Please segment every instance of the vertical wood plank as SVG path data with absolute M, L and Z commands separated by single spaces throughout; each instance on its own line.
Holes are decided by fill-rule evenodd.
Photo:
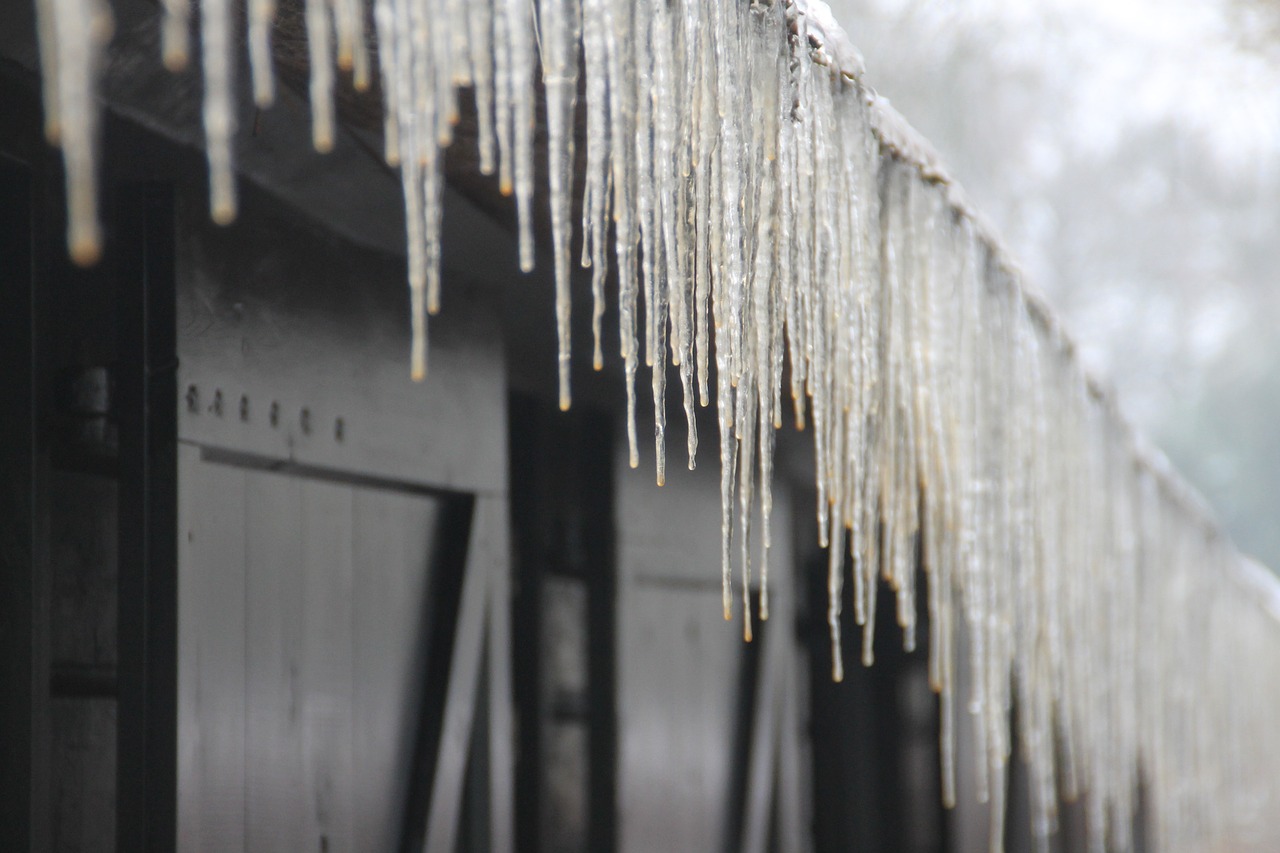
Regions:
M 440 507 L 435 499 L 365 488 L 356 492 L 354 510 L 354 764 L 353 840 L 358 851 L 395 851 L 409 782 L 418 710 L 422 701 L 422 674 L 425 670 L 424 651 L 432 537 Z
M 498 558 L 493 545 L 492 527 L 502 516 L 494 498 L 478 498 L 475 503 L 468 554 L 458 609 L 438 752 L 433 774 L 424 848 L 427 853 L 453 853 L 457 842 L 465 773 L 476 707 L 476 689 L 478 685 L 484 637 L 486 601 L 492 562 Z
M 48 850 L 54 853 L 114 853 L 116 849 L 115 745 L 116 723 L 116 705 L 114 699 L 73 697 L 51 699 L 52 726 L 55 734 L 50 750 L 51 778 L 51 836 Z
M 781 704 L 778 783 L 777 834 L 780 849 L 802 853 L 811 847 L 811 837 L 805 812 L 808 790 L 803 752 L 803 722 L 799 717 L 803 688 L 799 683 L 803 662 L 792 659 L 785 673 Z
M 304 698 L 301 667 L 303 660 L 303 591 L 306 577 L 303 550 L 301 484 L 296 478 L 261 472 L 246 472 L 246 669 L 246 844 L 248 851 L 313 850 L 306 836 L 310 806 L 303 784 L 304 774 L 301 709 Z
M 513 687 L 512 680 L 511 594 L 510 583 L 512 569 L 506 499 L 483 498 L 478 501 L 476 521 L 480 526 L 473 559 L 488 566 L 489 586 L 487 651 L 488 655 L 488 712 L 489 842 L 491 853 L 510 853 L 514 848 L 515 776 Z
M 48 775 L 49 714 L 48 697 L 49 580 L 46 512 L 47 448 L 39 427 L 44 383 L 40 342 L 40 300 L 33 253 L 33 177 L 29 167 L 0 154 L 0 313 L 7 321 L 0 339 L 0 392 L 6 396 L 0 412 L 0 536 L 0 698 L 0 833 L 0 848 L 16 851 L 43 850 L 49 844 Z
M 309 838 L 303 849 L 325 851 L 352 851 L 353 753 L 353 593 L 352 550 L 353 488 L 319 481 L 302 481 L 302 530 L 305 573 L 302 590 L 304 613 L 303 654 L 301 670 L 304 687 L 302 716 L 305 786 L 310 807 Z
M 660 491 L 626 467 L 625 455 L 615 456 L 618 589 L 618 849 L 631 853 L 647 851 L 723 849 L 730 818 L 728 809 L 736 714 L 736 697 L 723 686 L 735 680 L 742 666 L 741 612 L 727 626 L 721 617 L 719 582 L 714 567 L 719 565 L 718 483 L 714 470 L 669 471 L 667 485 Z
M 779 722 L 781 698 L 789 649 L 785 614 L 791 613 L 785 583 L 775 583 L 775 614 L 785 615 L 761 632 L 758 641 L 763 643 L 761 669 L 754 698 L 753 728 L 749 742 L 749 760 L 743 820 L 742 853 L 765 853 L 768 847 L 771 825 L 774 815 L 775 781 L 777 777 L 777 752 L 779 748 Z
M 201 462 L 198 449 L 184 445 L 179 448 L 179 582 L 178 679 L 179 734 L 178 847 L 185 851 L 232 851 L 244 849 L 245 603 L 245 474 L 238 469 Z

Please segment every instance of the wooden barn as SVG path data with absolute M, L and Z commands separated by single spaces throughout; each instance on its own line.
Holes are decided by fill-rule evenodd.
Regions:
M 111 0 L 112 36 L 96 56 L 96 206 L 101 258 L 82 267 L 68 257 L 65 153 L 48 143 L 46 14 L 69 16 L 101 4 L 20 2 L 0 7 L 0 368 L 2 372 L 0 644 L 0 848 L 16 851 L 816 851 L 1086 850 L 1095 831 L 1126 850 L 1203 849 L 1154 844 L 1149 793 L 1183 764 L 1145 765 L 1099 801 L 1106 830 L 1091 830 L 1090 761 L 1079 763 L 1080 796 L 1055 794 L 1048 834 L 1041 755 L 1071 749 L 1067 731 L 1093 717 L 1040 719 L 1041 697 L 1007 688 L 1014 738 L 1048 729 L 1048 746 L 1007 747 L 995 775 L 972 707 L 971 636 L 933 638 L 935 598 L 924 593 L 931 543 L 911 549 L 910 580 L 844 586 L 843 681 L 833 683 L 828 564 L 850 572 L 860 556 L 830 558 L 814 515 L 815 451 L 809 430 L 772 435 L 768 616 L 744 643 L 741 618 L 760 607 L 760 578 L 736 586 L 733 624 L 722 619 L 722 475 L 715 458 L 717 410 L 699 407 L 665 425 L 673 460 L 692 423 L 705 445 L 695 470 L 673 461 L 656 487 L 647 442 L 633 471 L 619 300 L 593 317 L 592 272 L 577 265 L 582 235 L 572 238 L 572 408 L 563 412 L 557 366 L 555 153 L 567 134 L 578 144 L 567 175 L 580 186 L 591 174 L 590 77 L 575 74 L 566 127 L 551 83 L 534 82 L 534 188 L 525 218 L 485 174 L 485 106 L 463 85 L 451 142 L 441 150 L 440 312 L 431 318 L 425 382 L 410 379 L 414 304 L 406 287 L 406 211 L 402 171 L 387 164 L 382 83 L 361 93 L 338 71 L 331 151 L 313 146 L 314 53 L 306 52 L 307 5 L 282 1 L 274 25 L 274 105 L 257 108 L 241 25 L 233 25 L 235 218 L 228 226 L 210 220 L 205 66 L 172 73 L 161 65 L 162 6 L 150 0 Z M 1232 837 L 1225 823 L 1184 825 L 1165 815 L 1158 838 Z M 859 666 L 864 640 L 851 619 L 869 601 L 875 666 Z M 930 650 L 959 660 L 943 678 L 954 703 L 939 705 Z M 1108 744 L 1121 753 L 1144 727 L 1113 700 L 1125 724 Z M 603 322 L 604 370 L 587 358 L 594 322 Z M 925 492 L 911 542 L 934 538 Z M 521 274 L 521 229 L 533 236 L 534 271 Z M 205 52 L 216 23 L 211 1 L 199 7 Z M 657 414 L 642 393 L 635 417 L 643 425 Z M 676 393 L 683 376 L 671 365 L 665 383 Z M 744 551 L 759 565 L 758 529 Z M 575 223 L 590 204 L 572 200 Z

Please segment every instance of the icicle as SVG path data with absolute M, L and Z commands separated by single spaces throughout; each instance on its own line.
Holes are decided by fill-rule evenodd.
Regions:
M 695 55 L 697 63 L 693 88 L 692 122 L 695 129 L 691 167 L 694 173 L 694 208 L 695 227 L 694 250 L 694 316 L 699 402 L 704 407 L 710 403 L 709 387 L 712 313 L 710 302 L 712 287 L 715 216 L 713 182 L 718 173 L 713 153 L 718 135 L 718 87 L 714 57 L 715 26 L 702 14 L 708 10 L 705 4 L 691 3 L 690 37 L 696 40 Z
M 426 306 L 428 313 L 434 315 L 440 311 L 441 247 L 443 191 L 444 179 L 440 168 L 438 151 L 428 143 L 427 150 L 428 155 L 423 170 L 423 227 L 426 276 Z
M 254 99 L 256 105 L 261 108 L 267 108 L 274 102 L 275 88 L 272 64 L 271 31 L 276 16 L 276 5 L 274 0 L 249 0 L 247 7 L 249 52 Z
M 720 161 L 722 236 L 721 249 L 725 282 L 724 295 L 728 301 L 726 320 L 722 327 L 723 334 L 717 334 L 717 353 L 722 339 L 729 351 L 726 363 L 731 384 L 736 386 L 741 374 L 741 347 L 739 339 L 742 333 L 744 278 L 742 249 L 745 244 L 742 223 L 742 171 L 741 128 L 743 100 L 741 75 L 729 71 L 738 67 L 740 60 L 735 49 L 739 46 L 738 22 L 739 8 L 737 4 L 730 4 L 719 16 L 716 28 L 722 35 L 717 39 L 716 50 L 720 68 L 728 72 L 718 74 L 721 132 Z
M 511 196 L 514 191 L 514 149 L 512 103 L 513 93 L 511 42 L 509 33 L 511 22 L 508 6 L 511 0 L 491 0 L 494 4 L 492 20 L 494 37 L 494 54 L 495 134 L 498 152 L 499 191 L 504 196 Z
M 732 592 L 731 553 L 733 510 L 733 497 L 737 459 L 737 442 L 733 433 L 734 391 L 729 382 L 725 356 L 717 350 L 717 403 L 720 438 L 722 542 L 722 593 L 724 617 L 726 621 L 732 620 Z
M 513 169 L 515 194 L 517 203 L 519 258 L 521 271 L 528 272 L 534 268 L 534 255 L 532 207 L 534 175 L 533 155 L 534 111 L 532 21 L 529 0 L 506 0 L 506 34 L 509 56 L 509 95 L 513 116 Z
M 484 5 L 482 0 L 446 0 L 444 14 L 448 27 L 449 42 L 448 47 L 450 82 L 453 87 L 471 86 L 473 82 L 472 65 L 469 46 L 471 21 L 468 12 L 468 5 Z M 458 118 L 455 96 L 453 113 L 450 118 L 452 124 L 457 124 Z
M 365 91 L 369 85 L 369 58 L 368 49 L 365 39 L 365 25 L 363 0 L 332 0 L 334 18 L 337 30 L 337 65 L 341 70 L 353 72 L 353 87 L 358 91 Z
M 695 470 L 698 441 L 696 406 L 695 300 L 696 296 L 695 262 L 697 204 L 691 194 L 694 188 L 693 167 L 697 113 L 695 99 L 689 95 L 688 85 L 695 76 L 699 61 L 697 54 L 697 4 L 690 4 L 684 8 L 684 14 L 674 21 L 676 43 L 673 49 L 674 77 L 687 82 L 684 87 L 674 87 L 672 100 L 678 107 L 675 196 L 674 205 L 674 256 L 669 256 L 668 278 L 673 282 L 673 333 L 676 339 L 672 360 L 678 363 L 686 427 L 687 469 Z
M 747 418 L 758 419 L 757 441 L 759 446 L 762 534 L 760 619 L 768 619 L 768 595 L 767 591 L 768 553 L 771 544 L 769 528 L 772 505 L 772 467 L 773 419 L 770 409 L 774 397 L 773 384 L 773 356 L 776 291 L 774 285 L 774 223 L 776 218 L 774 169 L 776 157 L 765 156 L 758 166 L 761 173 L 755 200 L 757 225 L 754 243 L 754 262 L 750 283 L 755 337 L 751 349 L 755 355 L 753 367 L 756 379 L 756 412 L 747 412 Z M 768 99 L 776 94 L 767 89 L 776 85 L 776 74 L 762 62 L 765 67 L 762 81 L 757 81 L 756 97 L 765 99 L 764 111 L 768 112 L 777 109 Z M 766 122 L 763 128 L 763 139 L 776 138 L 776 127 Z M 745 507 L 742 512 L 749 513 L 751 507 Z
M 357 15 L 358 4 L 353 0 L 330 0 L 336 33 L 336 64 L 339 69 L 348 72 L 353 69 L 358 26 Z
M 621 355 L 623 359 L 627 400 L 627 430 L 630 467 L 637 468 L 639 463 L 636 423 L 635 379 L 638 366 L 638 355 L 636 314 L 637 284 L 635 276 L 635 251 L 637 243 L 634 215 L 635 162 L 629 155 L 633 148 L 635 112 L 634 62 L 630 51 L 631 0 L 613 0 L 609 19 L 613 25 L 606 30 L 607 65 L 610 105 L 609 109 L 613 200 L 612 207 L 615 220 L 615 248 L 619 285 L 618 295 Z
M 844 551 L 843 542 L 843 526 L 835 523 L 834 530 L 835 537 L 828 546 L 828 622 L 833 661 L 832 680 L 837 683 L 844 680 L 843 644 L 840 620 L 842 612 Z M 863 654 L 869 654 L 869 650 Z
M 645 311 L 644 360 L 646 366 L 653 367 L 659 357 L 655 351 L 655 334 L 658 321 L 655 303 L 656 237 L 654 190 L 653 138 L 654 66 L 652 48 L 652 0 L 635 0 L 632 42 L 636 92 L 634 125 L 631 129 L 634 139 L 635 161 L 635 203 L 640 242 L 642 291 Z
M 587 122 L 587 162 L 583 195 L 583 251 L 581 265 L 592 269 L 592 299 L 593 368 L 597 371 L 603 369 L 602 321 L 605 310 L 604 286 L 607 274 L 608 203 L 610 190 L 608 181 L 609 161 L 608 123 L 610 106 L 608 96 L 607 0 L 585 0 L 583 11 L 583 53 L 587 92 L 586 104 Z
M 580 9 L 576 0 L 544 0 L 541 9 L 541 42 L 543 49 L 543 77 L 547 100 L 548 146 L 548 164 L 553 250 L 559 374 L 559 404 L 562 412 L 570 408 L 570 320 L 571 302 L 570 283 L 571 193 L 573 180 L 573 125 L 577 88 L 577 47 Z
M 97 214 L 97 161 L 96 142 L 98 111 L 94 93 L 95 78 L 103 47 L 109 40 L 114 26 L 110 8 L 98 0 L 40 0 L 37 25 L 44 75 L 45 135 L 50 142 L 61 146 L 64 160 L 68 215 L 67 245 L 70 256 L 78 266 L 90 266 L 99 259 L 102 249 L 102 236 Z
M 185 69 L 189 61 L 190 0 L 162 0 L 163 14 L 161 34 L 162 62 L 168 70 L 175 72 Z M 41 0 L 43 4 L 54 0 Z
M 483 175 L 492 175 L 495 170 L 494 94 L 493 17 L 492 0 L 476 0 L 467 4 L 470 63 L 470 77 L 473 86 L 477 115 L 479 170 Z
M 379 47 L 379 56 L 384 104 L 384 157 L 388 165 L 399 166 L 401 161 L 401 146 L 400 133 L 402 101 L 409 93 L 401 91 L 400 71 L 409 65 L 408 59 L 401 56 L 402 39 L 396 36 L 398 21 L 393 6 L 393 0 L 374 0 L 374 18 Z
M 411 379 L 419 383 L 425 379 L 427 350 L 426 323 L 427 308 L 426 303 L 427 264 L 424 227 L 422 183 L 418 158 L 411 150 L 405 159 L 402 171 L 402 188 L 405 196 L 408 260 L 408 274 L 411 299 Z
M 37 0 L 37 36 L 39 44 L 41 70 L 43 75 L 42 100 L 44 111 L 44 134 L 47 142 L 56 146 L 61 145 L 63 116 L 60 100 L 61 89 L 64 84 L 59 69 L 61 59 L 60 52 L 67 41 L 59 35 L 57 20 L 59 7 L 56 0 Z M 70 184 L 66 190 L 70 196 Z M 88 50 L 82 53 L 87 56 Z
M 739 517 L 741 543 L 741 570 L 744 641 L 751 642 L 753 638 L 750 601 L 751 591 L 751 523 L 754 492 L 754 456 L 752 451 L 756 439 L 753 412 L 758 404 L 752 388 L 744 382 L 735 395 L 736 410 L 735 419 L 744 428 L 738 434 L 739 442 L 737 452 L 738 465 Z
M 237 203 L 232 148 L 236 119 L 233 97 L 233 79 L 230 0 L 207 0 L 201 4 L 202 51 L 205 86 L 203 114 L 209 172 L 211 217 L 218 224 L 229 224 L 236 217 Z
M 453 130 L 459 119 L 455 82 L 460 58 L 454 54 L 454 31 L 458 29 L 457 23 L 466 17 L 460 12 L 449 7 L 455 0 L 446 0 L 444 8 L 438 6 L 425 10 L 424 19 L 426 23 L 428 42 L 426 61 L 431 67 L 430 78 L 434 81 L 435 95 L 435 142 L 438 147 L 445 148 L 452 144 Z
M 665 396 L 666 352 L 669 344 L 672 364 L 679 367 L 686 419 L 690 468 L 696 447 L 696 427 L 693 416 L 691 379 L 686 348 L 688 325 L 686 314 L 686 280 L 682 266 L 681 252 L 687 225 L 680 217 L 685 175 L 677 149 L 677 134 L 686 114 L 685 99 L 676 97 L 674 70 L 684 55 L 677 37 L 677 23 L 669 6 L 660 2 L 654 11 L 652 55 L 654 62 L 654 131 L 653 138 L 655 247 L 660 246 L 655 259 L 654 362 L 655 386 L 656 439 L 660 482 L 665 480 L 665 410 L 656 395 Z
M 334 142 L 333 72 L 331 54 L 331 37 L 329 7 L 328 0 L 305 0 L 305 21 L 307 36 L 310 73 L 310 100 L 312 111 L 312 137 L 315 150 L 324 154 L 332 149 Z M 205 35 L 205 51 L 208 55 L 209 38 Z M 219 5 L 227 0 L 214 0 Z
M 1078 366 L 1072 346 L 924 142 L 861 82 L 860 59 L 818 1 L 541 0 L 540 8 L 562 405 L 569 404 L 569 260 L 579 29 L 586 82 L 586 174 L 582 190 L 583 266 L 592 268 L 594 366 L 599 368 L 610 226 L 626 387 L 629 463 L 638 466 L 636 379 L 641 356 L 651 365 L 657 480 L 664 481 L 668 358 L 679 370 L 692 468 L 697 441 L 694 401 L 716 405 L 721 475 L 723 609 L 732 618 L 735 519 L 739 534 L 744 636 L 751 639 L 753 502 L 760 500 L 759 618 L 767 618 L 775 431 L 781 427 L 784 360 L 798 428 L 812 431 L 819 542 L 826 547 L 833 678 L 843 678 L 841 623 L 849 554 L 854 622 L 862 626 L 862 661 L 872 664 L 879 580 L 891 587 L 905 648 L 914 646 L 918 593 L 929 618 L 928 676 L 940 702 L 941 792 L 948 807 L 967 792 L 987 804 L 993 827 L 1004 824 L 1010 758 L 1015 748 L 1026 769 L 1032 836 L 1042 849 L 1058 825 L 1058 799 L 1081 796 L 1090 847 L 1130 849 L 1140 783 L 1148 798 L 1152 844 L 1161 849 L 1225 849 L 1274 836 L 1280 742 L 1271 718 L 1280 695 L 1280 593 L 1251 570 L 1157 453 L 1138 442 L 1109 400 Z M 399 165 L 404 200 L 414 380 L 426 376 L 428 314 L 440 309 L 442 154 L 458 119 L 458 86 L 474 87 L 480 165 L 517 204 L 521 269 L 533 266 L 534 7 L 530 0 L 373 0 L 388 162 Z M 94 81 L 112 21 L 102 0 L 36 0 L 47 137 L 65 153 L 71 258 L 87 264 L 98 256 Z M 230 0 L 204 0 L 200 6 L 211 209 L 217 223 L 235 217 L 233 34 Z M 334 145 L 333 50 L 358 89 L 370 83 L 363 0 L 305 0 L 314 145 L 320 151 Z M 246 0 L 253 99 L 262 107 L 274 98 L 270 40 L 276 0 Z M 188 62 L 188 0 L 162 0 L 164 62 L 173 69 Z M 971 717 L 975 778 L 956 777 L 957 716 Z M 971 689 L 958 698 L 961 666 Z
M 364 92 L 368 90 L 372 82 L 371 77 L 372 72 L 369 48 L 367 41 L 364 0 L 351 0 L 353 8 L 354 48 L 352 71 L 352 85 L 356 92 Z

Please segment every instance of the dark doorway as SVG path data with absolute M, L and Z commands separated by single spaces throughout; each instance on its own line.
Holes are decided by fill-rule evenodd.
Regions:
M 615 849 L 615 747 L 616 743 L 614 625 L 615 582 L 612 424 L 607 414 L 580 404 L 562 413 L 549 401 L 514 394 L 509 398 L 510 478 L 515 590 L 513 600 L 515 695 L 519 725 L 516 820 L 517 849 L 523 853 L 603 853 Z
M 844 584 L 842 647 L 845 664 L 845 681 L 835 684 L 831 678 L 832 655 L 827 623 L 826 552 L 812 556 L 807 565 L 811 675 L 811 728 L 813 743 L 814 841 L 818 853 L 855 850 L 865 853 L 941 853 L 948 849 L 946 816 L 941 796 L 938 700 L 929 687 L 927 672 L 928 623 L 923 592 L 918 597 L 916 651 L 904 652 L 902 632 L 894 619 L 894 594 L 883 582 L 879 584 L 874 642 L 875 660 L 873 667 L 861 666 L 862 629 L 853 623 L 852 583 Z M 917 588 L 923 591 L 925 581 L 921 575 Z M 846 555 L 845 577 L 851 569 Z

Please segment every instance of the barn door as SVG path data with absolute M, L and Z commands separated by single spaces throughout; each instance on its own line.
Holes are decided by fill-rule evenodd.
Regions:
M 433 328 L 431 376 L 424 385 L 409 382 L 401 264 L 319 239 L 249 193 L 239 224 L 230 231 L 212 229 L 194 204 L 179 211 L 178 708 L 178 849 L 185 851 L 283 851 L 510 850 L 512 755 L 504 374 L 493 312 L 462 297 Z
M 458 835 L 469 747 L 476 732 L 476 690 L 485 659 L 486 613 L 501 606 L 501 509 L 494 502 L 249 467 L 188 445 L 180 453 L 180 533 L 179 824 L 182 850 L 398 850 L 406 839 Z

